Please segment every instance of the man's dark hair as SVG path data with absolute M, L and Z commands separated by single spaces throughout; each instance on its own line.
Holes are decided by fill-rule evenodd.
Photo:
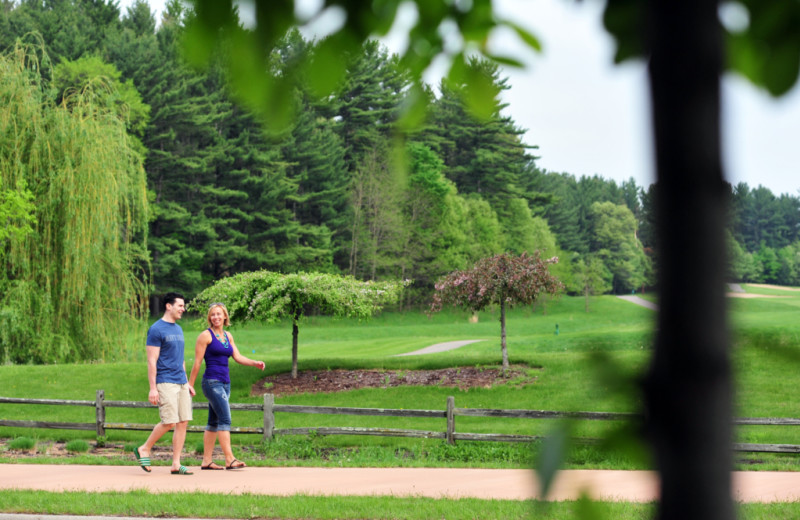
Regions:
M 170 292 L 165 295 L 164 300 L 164 307 L 166 311 L 166 305 L 175 303 L 176 299 L 181 299 L 185 301 L 185 299 L 183 295 L 179 293 L 174 292 Z

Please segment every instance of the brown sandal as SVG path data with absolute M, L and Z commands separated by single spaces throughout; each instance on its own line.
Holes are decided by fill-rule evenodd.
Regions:
M 202 464 L 200 470 L 222 470 L 226 469 L 224 467 L 219 465 L 214 462 L 212 462 L 207 465 L 203 466 Z
M 230 464 L 225 467 L 226 470 L 230 470 L 241 469 L 246 467 L 246 464 L 241 461 L 237 460 L 239 459 L 234 459 Z

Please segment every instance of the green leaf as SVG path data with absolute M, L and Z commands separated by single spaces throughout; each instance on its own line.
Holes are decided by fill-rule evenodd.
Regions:
M 753 41 L 750 37 L 742 33 L 734 34 L 726 34 L 726 38 L 728 50 L 727 55 L 729 68 L 741 74 L 753 83 L 757 85 L 763 84 L 763 62 L 756 47 L 758 43 Z
M 308 66 L 308 75 L 309 87 L 312 93 L 319 97 L 324 96 L 334 91 L 337 86 L 341 84 L 345 74 L 345 61 L 341 57 L 343 53 L 339 39 L 331 37 L 322 41 L 317 47 L 313 58 Z
M 639 0 L 608 0 L 603 18 L 603 22 L 606 29 L 616 40 L 617 48 L 614 59 L 615 63 L 620 63 L 626 60 L 645 56 L 645 50 L 641 30 L 645 20 L 644 11 L 646 3 Z
M 410 131 L 421 126 L 426 119 L 428 106 L 428 100 L 421 88 L 415 84 L 409 91 L 405 99 L 401 108 L 401 115 L 397 123 L 401 131 Z
M 769 92 L 774 96 L 781 96 L 787 92 L 793 87 L 797 80 L 800 72 L 800 40 L 796 39 L 782 42 L 777 47 L 773 48 L 769 58 L 765 63 L 764 74 L 764 79 L 765 85 Z
M 518 24 L 512 21 L 505 20 L 500 23 L 512 29 L 530 48 L 540 52 L 542 51 L 542 46 L 538 38 L 533 34 Z
M 511 67 L 519 68 L 523 68 L 526 66 L 520 61 L 510 57 L 506 57 L 492 54 L 487 55 L 490 59 L 494 61 Z
M 185 29 L 183 39 L 184 56 L 189 64 L 197 68 L 205 66 L 209 61 L 217 43 L 217 40 L 214 33 L 209 31 L 202 25 L 196 22 L 188 24 Z
M 465 102 L 470 111 L 477 117 L 484 120 L 489 120 L 494 113 L 497 90 L 492 79 L 474 67 L 469 67 L 466 72 L 466 77 L 467 87 L 465 91 Z
M 372 11 L 374 14 L 374 22 L 373 33 L 379 35 L 384 36 L 391 30 L 400 4 L 400 0 L 374 0 L 372 3 Z
M 546 498 L 559 470 L 563 465 L 570 443 L 570 436 L 571 428 L 568 423 L 560 423 L 557 427 L 552 430 L 542 443 L 540 449 L 535 466 L 540 485 L 540 495 L 542 499 Z

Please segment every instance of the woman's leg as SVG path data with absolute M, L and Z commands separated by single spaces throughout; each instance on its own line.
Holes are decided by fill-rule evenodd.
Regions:
M 203 437 L 204 450 L 202 464 L 203 466 L 207 466 L 213 462 L 213 454 L 214 446 L 219 432 L 206 430 Z
M 233 460 L 235 460 L 232 450 L 230 434 L 230 431 L 219 431 L 219 443 L 222 450 L 225 456 L 226 466 L 230 465 Z
M 232 451 L 230 432 L 231 424 L 231 419 L 229 402 L 230 392 L 230 384 L 224 384 L 223 389 L 225 393 L 225 409 L 217 408 L 218 418 L 218 439 L 222 450 L 225 456 L 226 467 L 231 465 L 236 459 Z M 236 464 L 237 468 L 240 465 Z
M 204 395 L 208 401 L 208 420 L 206 428 L 203 438 L 204 451 L 203 456 L 202 466 L 209 466 L 213 461 L 213 453 L 214 445 L 218 437 L 218 431 L 220 420 L 217 412 L 222 408 L 228 408 L 227 401 L 221 382 L 214 380 L 204 380 L 202 382 L 202 390 Z

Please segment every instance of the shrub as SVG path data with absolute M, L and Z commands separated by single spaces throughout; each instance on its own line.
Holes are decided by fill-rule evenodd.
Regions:
M 89 448 L 89 444 L 84 440 L 80 439 L 76 439 L 68 442 L 65 446 L 66 450 L 71 453 L 83 453 L 88 452 Z
M 9 444 L 9 448 L 13 450 L 17 450 L 21 451 L 33 449 L 36 443 L 34 440 L 26 437 L 19 437 L 12 440 Z

